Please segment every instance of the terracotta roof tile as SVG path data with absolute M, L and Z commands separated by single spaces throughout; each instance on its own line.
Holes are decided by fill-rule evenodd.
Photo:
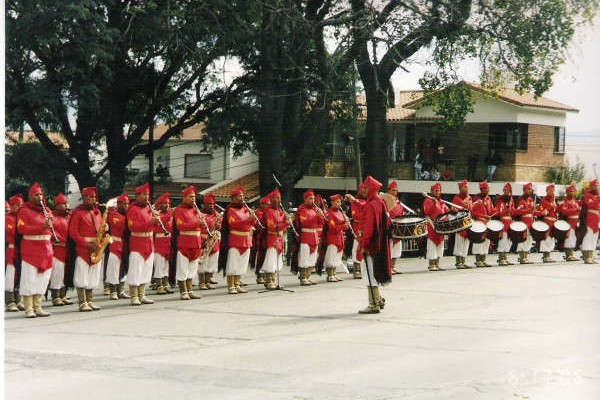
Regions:
M 188 141 L 195 141 L 203 139 L 207 135 L 204 132 L 205 127 L 204 123 L 198 123 L 188 128 L 183 130 L 181 135 L 172 137 L 170 140 Z M 163 123 L 155 126 L 154 131 L 154 139 L 157 140 L 161 138 L 167 131 L 171 126 Z M 149 132 L 148 130 L 143 134 L 142 140 L 149 140 Z
M 244 187 L 246 201 L 252 201 L 259 196 L 259 177 L 257 171 L 236 180 L 230 182 L 213 190 L 209 190 L 206 194 L 210 193 L 216 197 L 221 201 L 230 199 L 230 195 L 233 190 L 240 186 Z
M 68 148 L 68 143 L 60 133 L 53 132 L 49 132 L 48 135 L 51 140 L 54 144 L 59 145 L 65 148 Z M 19 131 L 6 131 L 5 136 L 6 144 L 13 145 L 17 143 L 19 139 Z M 25 130 L 23 133 L 23 143 L 30 143 L 39 142 L 33 131 L 29 130 Z

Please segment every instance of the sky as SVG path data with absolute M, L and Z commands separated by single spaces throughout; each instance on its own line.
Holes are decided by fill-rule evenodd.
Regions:
M 571 165 L 582 161 L 586 166 L 586 178 L 600 177 L 600 15 L 593 24 L 583 27 L 576 34 L 567 54 L 567 59 L 554 76 L 554 83 L 551 89 L 543 96 L 571 106 L 579 110 L 578 114 L 572 113 L 567 114 L 566 139 L 566 156 Z M 396 91 L 405 90 L 420 89 L 417 81 L 423 74 L 424 66 L 416 62 L 407 66 L 408 72 L 399 70 L 393 78 Z M 597 175 L 594 171 L 593 163 L 597 163 L 596 169 Z

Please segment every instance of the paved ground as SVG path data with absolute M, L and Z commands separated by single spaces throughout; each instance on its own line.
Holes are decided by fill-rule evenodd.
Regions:
M 403 260 L 403 275 L 395 276 L 393 284 L 384 289 L 387 307 L 381 315 L 357 315 L 357 310 L 366 305 L 366 290 L 355 280 L 299 288 L 297 280 L 286 272 L 281 281 L 296 292 L 259 293 L 258 285 L 249 285 L 249 294 L 233 296 L 221 289 L 209 292 L 202 300 L 180 301 L 174 296 L 152 296 L 157 304 L 139 307 L 128 306 L 125 300 L 111 301 L 100 295 L 101 312 L 77 313 L 75 306 L 48 308 L 54 314 L 49 318 L 26 319 L 14 314 L 5 316 L 5 398 L 12 399 L 104 399 L 300 399 L 600 399 L 600 267 L 579 263 L 501 267 L 427 273 L 424 260 Z M 445 258 L 441 266 L 450 266 L 453 260 Z

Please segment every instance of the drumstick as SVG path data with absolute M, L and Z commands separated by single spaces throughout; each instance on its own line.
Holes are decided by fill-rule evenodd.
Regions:
M 459 209 L 464 210 L 466 208 L 459 205 L 453 203 L 442 199 L 438 199 L 441 201 L 449 205 L 451 205 Z M 423 192 L 422 194 L 423 196 L 433 200 L 439 200 L 427 194 L 428 193 Z
M 417 213 L 413 210 L 401 202 L 400 201 L 401 206 L 407 211 L 415 215 L 417 215 Z

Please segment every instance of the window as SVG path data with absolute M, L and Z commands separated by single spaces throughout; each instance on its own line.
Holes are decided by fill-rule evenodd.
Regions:
M 566 131 L 565 127 L 554 127 L 554 153 L 565 153 L 565 133 Z
M 184 176 L 187 178 L 199 178 L 210 179 L 210 168 L 212 156 L 204 154 L 185 154 L 185 161 Z
M 490 149 L 505 150 L 527 150 L 528 146 L 528 124 L 506 123 L 493 123 L 489 125 L 490 138 L 489 143 Z

